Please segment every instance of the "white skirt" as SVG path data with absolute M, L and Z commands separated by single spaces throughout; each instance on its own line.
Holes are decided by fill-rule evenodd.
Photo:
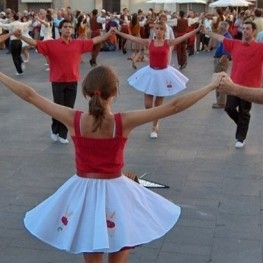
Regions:
M 167 68 L 158 70 L 154 69 L 149 66 L 145 66 L 137 71 L 132 75 L 128 79 L 128 83 L 136 89 L 146 94 L 165 97 L 174 95 L 186 88 L 186 83 L 188 82 L 188 78 L 186 77 L 180 72 L 173 67 L 169 65 Z
M 84 178 L 74 175 L 68 180 L 52 195 L 33 209 L 26 213 L 24 221 L 26 228 L 35 236 L 41 240 L 59 249 L 73 253 L 92 252 L 115 252 L 120 250 L 125 247 L 133 247 L 147 243 L 164 235 L 175 225 L 182 209 L 166 199 L 123 175 L 119 178 L 107 180 L 101 179 L 90 179 Z

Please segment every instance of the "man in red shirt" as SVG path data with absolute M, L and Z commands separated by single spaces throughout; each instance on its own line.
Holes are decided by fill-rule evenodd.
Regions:
M 50 75 L 49 77 L 52 84 L 53 99 L 55 103 L 73 108 L 76 100 L 78 82 L 80 78 L 79 67 L 81 56 L 83 53 L 92 51 L 94 45 L 104 41 L 111 35 L 111 31 L 101 36 L 98 36 L 91 39 L 83 40 L 78 39 L 78 40 L 71 38 L 72 32 L 72 25 L 70 21 L 66 20 L 62 20 L 59 25 L 59 29 L 61 36 L 60 38 L 53 40 L 40 41 L 29 38 L 22 35 L 20 30 L 18 30 L 14 33 L 16 36 L 30 45 L 35 47 L 39 53 L 49 58 L 50 70 Z M 58 141 L 63 144 L 68 144 L 67 136 L 68 130 L 62 123 L 52 118 L 51 133 L 51 139 L 54 141 Z
M 232 65 L 231 78 L 235 84 L 246 86 L 250 88 L 257 88 L 261 87 L 263 59 L 263 43 L 256 42 L 254 38 L 256 30 L 256 26 L 252 21 L 248 21 L 243 24 L 243 39 L 239 40 L 226 38 L 222 35 L 211 32 L 204 32 L 222 43 L 224 48 L 224 49 L 230 53 L 232 58 Z M 235 148 L 243 148 L 244 146 L 249 126 L 250 118 L 251 102 L 245 100 L 233 95 L 228 95 L 225 110 L 229 116 L 237 125 L 236 134 L 236 141 Z

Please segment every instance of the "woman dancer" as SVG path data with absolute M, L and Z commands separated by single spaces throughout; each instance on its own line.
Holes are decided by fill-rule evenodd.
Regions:
M 21 55 L 22 51 L 22 41 L 16 37 L 12 34 L 10 40 L 10 51 L 12 56 L 13 62 L 17 71 L 15 74 L 18 76 L 22 75 L 24 73 L 23 71 L 24 67 L 23 60 Z M 0 27 L 1 27 L 7 30 L 11 33 L 13 33 L 15 30 L 20 29 L 23 33 L 24 28 L 28 28 L 32 23 L 32 21 L 23 22 L 19 21 L 19 14 L 14 12 L 13 13 L 13 17 L 14 21 L 8 24 L 6 24 L 0 23 Z
M 118 78 L 111 68 L 104 66 L 98 66 L 89 72 L 83 81 L 82 88 L 84 97 L 89 99 L 89 108 L 87 112 L 83 112 L 57 104 L 41 96 L 29 86 L 21 82 L 16 81 L 0 72 L 0 80 L 5 86 L 22 99 L 49 115 L 63 123 L 68 127 L 75 147 L 76 173 L 68 180 L 51 196 L 26 214 L 24 221 L 26 228 L 35 236 L 47 243 L 59 249 L 74 253 L 83 253 L 85 263 L 103 263 L 103 253 L 108 253 L 108 263 L 123 263 L 127 262 L 130 249 L 161 237 L 167 233 L 176 223 L 180 214 L 180 208 L 166 199 L 122 175 L 124 149 L 128 136 L 133 129 L 140 125 L 181 112 L 198 101 L 218 86 L 219 80 L 200 89 L 174 99 L 164 105 L 147 110 L 128 111 L 114 114 L 111 107 L 118 93 Z
M 52 37 L 53 33 L 52 32 L 53 24 L 53 20 L 52 16 L 50 12 L 47 12 L 45 19 L 45 20 L 40 19 L 37 15 L 36 18 L 40 23 L 44 25 L 44 36 L 43 41 L 51 39 L 53 39 Z M 45 56 L 46 61 L 45 66 L 49 66 L 46 69 L 46 71 L 48 71 L 50 70 L 49 65 L 49 60 L 47 56 Z
M 142 68 L 129 77 L 128 81 L 131 86 L 140 91 L 144 92 L 144 101 L 146 109 L 158 106 L 160 106 L 163 102 L 164 97 L 174 95 L 182 90 L 186 88 L 186 84 L 188 80 L 185 76 L 173 67 L 169 65 L 170 57 L 170 48 L 179 43 L 180 43 L 196 33 L 199 29 L 198 28 L 180 37 L 173 39 L 165 39 L 166 25 L 162 22 L 157 22 L 154 27 L 155 39 L 144 39 L 120 32 L 116 28 L 115 31 L 120 37 L 125 38 L 143 45 L 147 46 L 149 50 L 149 65 Z M 158 119 L 154 119 L 153 123 L 150 138 L 158 138 L 159 124 Z

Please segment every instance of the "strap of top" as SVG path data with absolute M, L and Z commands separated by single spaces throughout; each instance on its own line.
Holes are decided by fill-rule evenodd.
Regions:
M 77 136 L 81 136 L 80 127 L 80 119 L 83 112 L 81 111 L 75 111 L 74 119 L 74 123 L 75 135 Z
M 115 114 L 114 115 L 116 127 L 116 137 L 119 136 L 117 137 L 121 137 L 123 136 L 122 129 L 122 123 L 121 114 L 119 113 Z

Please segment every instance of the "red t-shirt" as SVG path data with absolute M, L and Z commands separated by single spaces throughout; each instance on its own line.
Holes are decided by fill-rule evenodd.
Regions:
M 38 52 L 48 57 L 50 66 L 50 82 L 76 82 L 80 79 L 79 66 L 82 52 L 83 53 L 92 51 L 93 47 L 93 41 L 89 39 L 90 40 L 80 40 L 72 39 L 67 43 L 61 38 L 55 40 L 37 41 L 36 47 Z
M 261 43 L 254 41 L 248 44 L 240 40 L 236 40 L 224 38 L 223 43 L 224 49 L 230 53 L 232 58 L 232 66 L 231 77 L 234 83 L 241 85 L 249 87 L 261 87 L 262 74 L 263 58 L 263 43 Z

